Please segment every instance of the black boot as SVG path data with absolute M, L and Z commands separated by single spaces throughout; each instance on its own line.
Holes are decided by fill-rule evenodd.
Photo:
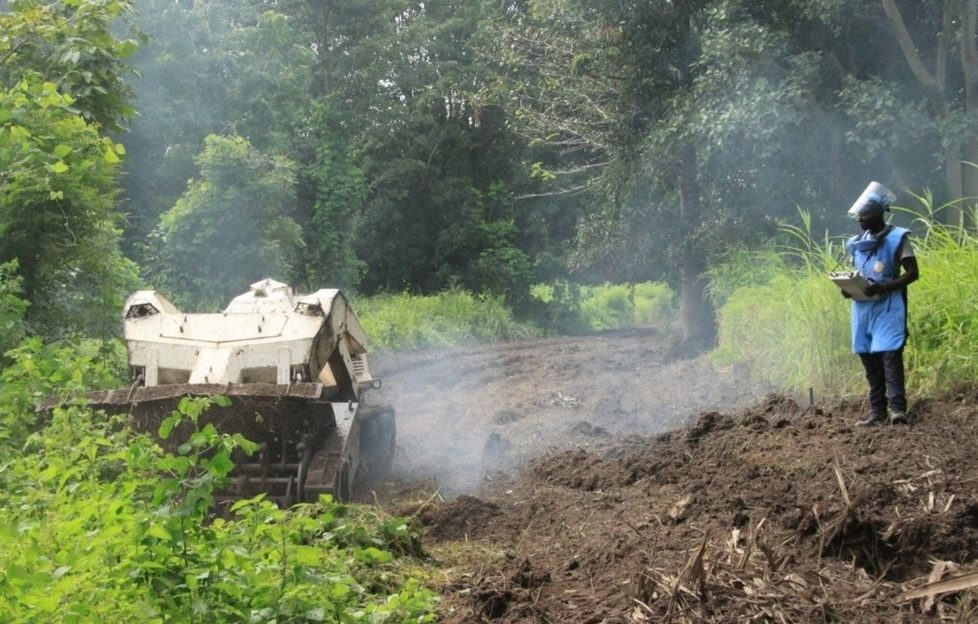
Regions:
M 886 421 L 886 417 L 884 415 L 876 414 L 875 413 L 865 419 L 857 421 L 855 425 L 859 427 L 871 427 L 876 425 L 881 424 Z
M 889 422 L 894 425 L 899 424 L 907 424 L 907 418 L 906 413 L 900 410 L 893 409 L 889 411 Z

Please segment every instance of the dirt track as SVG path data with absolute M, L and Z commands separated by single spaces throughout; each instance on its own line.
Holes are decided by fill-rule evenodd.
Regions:
M 978 468 L 975 461 L 978 426 L 978 392 L 973 387 L 912 405 L 910 426 L 856 430 L 851 424 L 865 409 L 861 401 L 818 401 L 813 408 L 776 395 L 751 402 L 754 392 L 732 374 L 713 371 L 705 359 L 671 360 L 666 344 L 653 333 L 634 332 L 386 358 L 378 368 L 397 407 L 405 477 L 435 479 L 429 490 L 412 492 L 406 483 L 394 484 L 393 511 L 413 517 L 426 528 L 428 547 L 444 574 L 442 614 L 444 622 L 864 622 L 977 621 L 978 595 L 953 591 L 942 600 L 904 599 L 904 593 L 927 582 L 974 570 L 978 550 Z M 648 437 L 634 432 L 671 431 Z

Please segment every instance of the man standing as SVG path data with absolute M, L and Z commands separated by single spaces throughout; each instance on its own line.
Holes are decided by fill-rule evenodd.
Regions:
M 869 385 L 869 398 L 871 413 L 868 418 L 856 422 L 857 426 L 871 427 L 888 419 L 893 424 L 907 423 L 903 354 L 907 333 L 907 286 L 920 277 L 918 267 L 907 229 L 885 223 L 884 216 L 895 197 L 891 190 L 873 181 L 849 210 L 849 215 L 858 220 L 863 233 L 849 239 L 844 246 L 852 258 L 855 270 L 870 283 L 863 291 L 869 300 L 852 302 L 852 349 L 860 356 Z

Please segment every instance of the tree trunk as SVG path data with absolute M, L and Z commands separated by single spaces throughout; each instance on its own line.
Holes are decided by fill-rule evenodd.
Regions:
M 713 346 L 716 336 L 715 311 L 707 296 L 705 275 L 706 265 L 703 250 L 684 245 L 680 261 L 680 285 L 682 337 L 684 349 L 695 351 L 704 350 Z M 701 226 L 702 220 L 697 172 L 696 151 L 692 146 L 688 145 L 682 149 L 679 182 L 680 195 L 679 202 L 680 218 L 683 224 L 683 231 L 691 233 Z
M 962 192 L 960 196 L 964 198 L 960 209 L 964 218 L 963 225 L 973 231 L 975 231 L 978 218 L 978 139 L 971 135 L 964 143 L 962 147 Z
M 978 63 L 974 40 L 976 9 L 974 2 L 960 3 L 955 0 L 943 0 L 943 20 L 936 53 L 934 74 L 928 70 L 894 0 L 881 0 L 885 12 L 897 42 L 901 49 L 912 73 L 919 83 L 928 93 L 934 104 L 935 116 L 940 119 L 950 116 L 951 106 L 946 96 L 947 64 L 950 38 L 956 21 L 960 22 L 963 30 L 960 45 L 965 87 L 969 94 L 975 85 L 975 67 Z M 965 175 L 961 168 L 969 166 L 962 163 L 962 141 L 951 137 L 946 144 L 944 156 L 945 180 L 948 201 L 959 200 L 967 190 Z M 945 222 L 951 224 L 962 224 L 962 203 L 956 203 L 947 207 L 944 217 Z M 978 175 L 974 180 L 978 186 Z
M 975 40 L 978 23 L 978 6 L 974 1 L 961 4 L 961 37 L 960 46 L 963 78 L 965 90 L 965 113 L 972 118 L 978 111 L 978 47 Z M 973 231 L 978 219 L 978 138 L 974 130 L 969 130 L 961 140 L 962 158 L 962 210 L 964 214 L 964 225 Z
M 945 150 L 945 176 L 947 197 L 949 201 L 962 197 L 963 186 L 960 144 L 952 141 L 947 143 Z M 961 224 L 962 212 L 960 202 L 947 206 L 944 222 L 951 225 Z

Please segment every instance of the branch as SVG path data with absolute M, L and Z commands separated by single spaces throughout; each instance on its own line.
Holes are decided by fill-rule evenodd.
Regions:
M 578 186 L 564 189 L 560 188 L 549 192 L 533 193 L 514 196 L 514 200 L 520 200 L 538 198 L 561 196 L 567 196 L 584 192 L 590 189 L 594 185 L 586 183 Z
M 926 87 L 931 87 L 939 91 L 940 87 L 934 77 L 927 71 L 922 62 L 912 38 L 907 29 L 900 11 L 893 0 L 881 0 L 885 12 L 892 27 L 898 43 L 910 67 L 911 71 L 921 84 Z
M 9 58 L 14 54 L 23 46 L 33 38 L 31 37 L 26 37 L 14 46 L 10 48 L 7 52 L 0 60 L 0 66 L 4 65 Z

